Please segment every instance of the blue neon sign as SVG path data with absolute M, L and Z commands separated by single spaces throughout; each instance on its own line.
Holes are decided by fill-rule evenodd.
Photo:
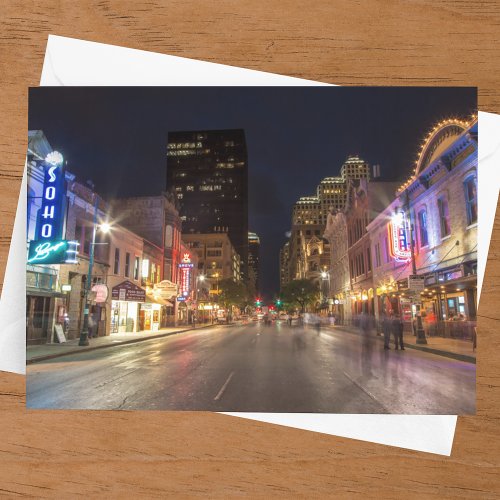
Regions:
M 65 182 L 65 178 L 62 155 L 56 151 L 48 154 L 44 163 L 44 168 L 45 172 L 41 208 L 39 211 L 35 239 L 38 241 L 54 241 L 61 240 L 63 236 L 64 222 Z

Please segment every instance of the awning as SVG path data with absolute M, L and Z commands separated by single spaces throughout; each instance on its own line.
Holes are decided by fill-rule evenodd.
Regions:
M 147 294 L 145 302 L 148 303 L 154 303 L 162 305 L 169 307 L 173 307 L 175 305 L 171 301 L 157 297 Z

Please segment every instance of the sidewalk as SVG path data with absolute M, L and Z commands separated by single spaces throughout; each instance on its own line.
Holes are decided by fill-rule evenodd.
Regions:
M 404 347 L 423 351 L 450 358 L 475 364 L 476 362 L 476 351 L 473 351 L 472 345 L 472 341 L 468 341 L 441 337 L 426 337 L 427 344 L 417 344 L 415 335 L 405 332 L 403 340 Z M 359 330 L 355 327 L 343 326 L 331 326 L 332 330 L 341 330 L 353 334 L 359 334 Z M 392 350 L 394 347 L 394 340 L 392 334 L 390 342 Z M 383 335 L 376 335 L 379 341 L 383 342 Z
M 57 343 L 49 344 L 33 345 L 27 346 L 26 357 L 26 363 L 31 364 L 36 362 L 73 354 L 122 345 L 130 344 L 156 338 L 160 338 L 188 331 L 193 331 L 216 326 L 211 324 L 203 324 L 193 328 L 189 326 L 166 328 L 156 331 L 145 331 L 134 333 L 123 333 L 89 339 L 89 346 L 78 346 L 79 339 L 73 339 L 61 344 Z

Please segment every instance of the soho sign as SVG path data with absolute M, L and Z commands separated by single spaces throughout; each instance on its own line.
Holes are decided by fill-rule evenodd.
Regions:
M 55 150 L 46 156 L 44 168 L 45 172 L 41 207 L 39 211 L 35 236 L 35 240 L 30 242 L 28 256 L 28 264 L 45 264 L 76 263 L 79 242 L 63 240 L 65 191 L 65 181 L 62 155 Z
M 41 210 L 40 211 L 36 238 L 39 242 L 42 240 L 58 240 L 62 238 L 63 224 L 64 181 L 63 157 L 59 152 L 55 151 L 48 154 L 45 160 L 46 164 Z

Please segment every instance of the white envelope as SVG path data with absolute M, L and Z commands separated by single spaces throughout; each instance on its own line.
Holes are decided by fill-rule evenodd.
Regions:
M 105 86 L 248 85 L 282 86 L 327 85 L 322 83 L 143 51 L 50 35 L 41 77 L 41 86 Z M 274 414 L 265 413 L 228 413 L 230 415 L 334 435 L 450 456 L 457 416 L 401 415 Z M 25 373 L 25 264 L 26 172 L 22 184 L 0 305 L 0 319 L 4 327 L 0 337 L 0 370 Z M 478 188 L 481 193 L 479 207 L 479 292 L 481 287 L 494 217 L 500 179 L 494 163 L 500 161 L 500 116 L 480 112 L 481 137 L 479 155 L 481 165 Z

